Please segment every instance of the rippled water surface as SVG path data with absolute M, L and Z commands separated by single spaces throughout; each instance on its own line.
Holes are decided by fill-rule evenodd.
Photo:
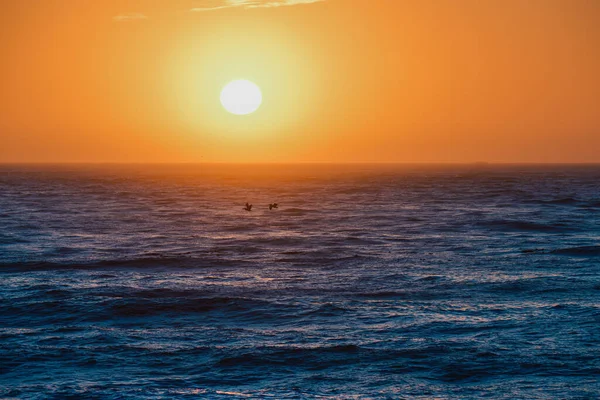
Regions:
M 316 398 L 417 398 L 589 399 L 600 395 L 600 166 L 137 166 L 0 166 L 0 397 L 29 399 Z M 255 205 L 251 213 L 241 209 L 247 201 Z M 267 209 L 271 202 L 280 203 L 277 211 Z

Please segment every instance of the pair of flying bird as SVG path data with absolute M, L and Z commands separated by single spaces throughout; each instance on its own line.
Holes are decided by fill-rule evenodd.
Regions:
M 253 204 L 246 203 L 244 210 L 248 211 L 248 212 L 252 211 Z M 278 209 L 278 203 L 273 203 L 268 205 L 269 209 L 269 210 L 276 209 Z

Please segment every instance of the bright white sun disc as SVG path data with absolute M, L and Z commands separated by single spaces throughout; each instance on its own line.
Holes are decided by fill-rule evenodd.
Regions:
M 255 84 L 247 80 L 235 80 L 226 85 L 221 92 L 220 99 L 222 105 L 230 113 L 238 115 L 245 115 L 255 112 L 260 106 L 262 102 L 262 94 L 259 87 Z

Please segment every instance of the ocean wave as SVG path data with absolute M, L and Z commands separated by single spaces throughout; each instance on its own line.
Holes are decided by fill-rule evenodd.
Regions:
M 276 246 L 292 248 L 300 244 L 304 244 L 310 239 L 299 237 L 259 237 L 252 240 L 253 243 L 261 244 L 266 245 L 272 245 Z
M 247 261 L 228 259 L 221 257 L 205 257 L 201 258 L 193 257 L 142 257 L 140 258 L 134 258 L 103 260 L 75 262 L 28 261 L 18 262 L 0 262 L 0 271 L 56 270 L 63 269 L 102 269 L 125 268 L 177 268 L 186 269 L 218 267 L 244 266 Z M 250 251 L 246 247 L 244 251 Z
M 573 197 L 565 197 L 563 198 L 558 198 L 550 200 L 541 200 L 537 201 L 541 204 L 558 205 L 576 205 L 581 203 L 581 201 Z
M 119 317 L 144 317 L 163 314 L 183 314 L 204 313 L 216 311 L 232 316 L 264 320 L 279 319 L 296 314 L 297 309 L 290 305 L 248 298 L 236 297 L 211 297 L 207 298 L 199 297 L 194 298 L 186 297 L 178 297 L 172 298 L 166 297 L 158 298 L 127 298 L 112 300 L 105 302 L 105 306 L 111 310 L 110 314 Z
M 328 303 L 320 306 L 316 309 L 307 312 L 301 315 L 306 316 L 316 316 L 327 317 L 338 316 L 348 311 L 348 309 L 344 307 L 332 303 Z
M 552 254 L 570 256 L 593 257 L 600 256 L 600 246 L 581 246 L 579 247 L 573 247 L 557 249 L 550 252 Z
M 447 295 L 446 291 L 439 288 L 425 288 L 423 289 L 415 289 L 392 291 L 384 291 L 368 292 L 356 293 L 355 296 L 359 298 L 381 300 L 430 300 L 437 299 L 446 295 Z
M 557 232 L 555 233 L 565 232 L 573 229 L 573 228 L 563 223 L 546 224 L 526 221 L 510 220 L 495 220 L 491 221 L 485 221 L 478 224 L 487 227 L 498 229 L 514 231 L 548 232 Z
M 22 237 L 17 236 L 13 235 L 8 235 L 0 233 L 0 245 L 9 245 L 20 244 L 29 243 L 30 241 Z
M 226 368 L 235 368 L 288 366 L 301 367 L 316 371 L 338 366 L 357 364 L 367 360 L 371 364 L 395 362 L 402 360 L 426 364 L 432 359 L 445 355 L 451 354 L 452 348 L 448 346 L 438 345 L 419 346 L 410 348 L 399 349 L 395 348 L 380 348 L 368 347 L 353 343 L 316 346 L 297 346 L 259 347 L 251 351 L 241 351 L 239 355 L 222 357 L 216 363 L 215 367 Z
M 297 215 L 299 216 L 317 212 L 318 210 L 313 209 L 297 208 L 285 208 L 280 211 L 281 213 L 291 215 Z

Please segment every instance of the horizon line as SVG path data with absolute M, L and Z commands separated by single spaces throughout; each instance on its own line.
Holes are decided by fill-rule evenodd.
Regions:
M 513 165 L 600 165 L 600 161 L 582 162 L 493 162 L 482 161 L 464 162 L 370 162 L 221 162 L 217 161 L 213 162 L 198 161 L 182 162 L 160 162 L 131 161 L 127 162 L 115 161 L 21 161 L 9 162 L 0 161 L 0 166 L 7 165 L 383 165 L 466 165 L 474 166 L 499 165 L 505 165 L 503 166 Z

